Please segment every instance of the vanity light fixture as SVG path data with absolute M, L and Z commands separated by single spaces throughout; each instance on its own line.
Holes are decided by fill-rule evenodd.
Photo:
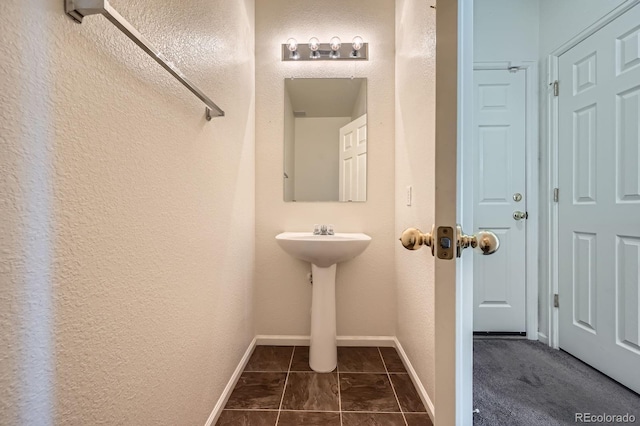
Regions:
M 354 37 L 350 45 L 342 43 L 339 37 L 335 36 L 331 38 L 329 43 L 320 43 L 319 39 L 312 36 L 307 44 L 298 44 L 295 39 L 291 38 L 284 44 L 282 44 L 282 61 L 337 60 L 368 60 L 368 44 L 363 41 L 362 37 L 358 36 Z
M 299 54 L 297 50 L 298 46 L 296 39 L 292 38 L 291 38 L 287 40 L 286 46 L 289 52 L 289 57 L 287 57 L 291 60 L 295 60 L 299 59 Z
M 310 56 L 311 59 L 318 59 L 320 56 L 320 52 L 318 51 L 320 47 L 320 43 L 318 39 L 314 37 L 312 37 L 309 41 L 309 42 L 308 46 L 310 51 L 311 51 Z
M 352 41 L 352 46 L 353 50 L 351 53 L 351 57 L 355 58 L 359 58 L 360 56 L 360 51 L 362 48 L 364 44 L 363 40 L 360 36 L 356 36 Z
M 331 51 L 330 56 L 332 59 L 336 59 L 340 57 L 340 53 L 341 41 L 339 37 L 335 36 L 335 37 L 331 38 L 330 43 Z

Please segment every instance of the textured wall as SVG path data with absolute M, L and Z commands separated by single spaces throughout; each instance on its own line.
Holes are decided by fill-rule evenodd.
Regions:
M 337 266 L 337 330 L 339 335 L 395 335 L 396 309 L 394 274 L 394 248 L 397 243 L 394 228 L 394 0 L 355 1 L 329 0 L 314 2 L 303 0 L 257 0 L 256 5 L 256 292 L 255 314 L 257 334 L 309 335 L 311 290 L 306 278 L 311 266 L 284 253 L 277 245 L 274 238 L 279 232 L 312 230 L 313 223 L 334 223 L 337 232 L 365 232 L 373 237 L 371 244 L 360 257 Z M 368 77 L 368 198 L 366 203 L 286 203 L 282 201 L 284 77 Z M 370 44 L 370 60 L 365 62 L 281 62 L 281 46 L 290 36 L 303 43 L 313 36 L 325 42 L 335 35 L 347 43 L 357 34 Z
M 0 140 L 0 205 L 2 212 L 0 247 L 0 425 L 49 425 L 125 424 L 192 425 L 203 424 L 253 336 L 252 299 L 255 209 L 254 98 L 254 1 L 190 1 L 112 0 L 112 5 L 170 58 L 227 112 L 227 117 L 205 122 L 203 105 L 104 18 L 90 17 L 80 26 L 65 17 L 62 1 L 38 0 L 6 0 L 0 3 Z
M 545 59 L 548 54 L 565 43 L 621 4 L 626 0 L 539 0 L 540 14 L 540 55 Z
M 418 227 L 424 232 L 429 232 L 435 220 L 434 202 L 435 178 L 432 167 L 424 167 L 435 155 L 435 12 L 425 1 L 411 0 L 397 0 L 396 5 L 396 164 L 395 234 L 399 236 L 406 227 Z M 397 337 L 407 353 L 430 397 L 434 399 L 435 354 L 434 297 L 434 261 L 427 247 L 411 253 L 399 244 L 395 244 L 398 315 Z M 406 188 L 410 184 L 413 191 L 413 206 L 406 206 Z
M 539 7 L 538 0 L 474 0 L 474 62 L 511 61 L 536 61 L 538 57 L 539 23 Z

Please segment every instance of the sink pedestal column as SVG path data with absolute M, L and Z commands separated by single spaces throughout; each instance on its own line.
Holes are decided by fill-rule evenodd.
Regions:
M 311 321 L 310 354 L 310 367 L 317 372 L 331 372 L 336 368 L 337 362 L 336 316 L 335 280 L 336 274 L 336 264 L 326 267 L 319 267 L 312 263 L 312 275 L 313 279 Z

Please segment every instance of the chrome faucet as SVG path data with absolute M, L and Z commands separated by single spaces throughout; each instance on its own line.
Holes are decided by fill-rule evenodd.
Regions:
M 315 224 L 313 234 L 316 235 L 334 235 L 334 232 L 333 225 L 323 225 Z

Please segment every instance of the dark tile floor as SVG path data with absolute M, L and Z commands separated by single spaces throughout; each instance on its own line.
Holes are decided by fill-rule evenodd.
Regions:
M 334 426 L 402 426 L 433 425 L 431 420 L 395 348 L 379 347 L 338 347 L 338 367 L 332 373 L 315 373 L 309 367 L 309 348 L 302 346 L 257 346 L 227 403 L 216 425 L 221 426 L 231 425 L 236 426 L 288 425 L 295 426 L 311 425 Z

